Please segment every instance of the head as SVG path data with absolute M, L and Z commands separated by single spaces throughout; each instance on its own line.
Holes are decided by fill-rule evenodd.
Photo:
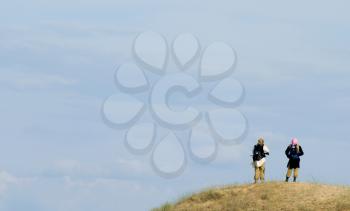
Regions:
M 295 146 L 298 153 L 299 153 L 299 149 L 300 151 L 298 140 L 295 138 L 293 138 L 291 142 L 291 144 Z
M 264 140 L 261 136 L 258 140 L 258 144 L 262 146 L 264 145 Z
M 297 138 L 292 138 L 291 144 L 294 145 L 298 145 L 298 141 Z

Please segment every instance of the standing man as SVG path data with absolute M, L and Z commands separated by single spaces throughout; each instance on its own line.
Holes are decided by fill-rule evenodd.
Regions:
M 258 142 L 254 147 L 253 152 L 253 163 L 255 168 L 254 183 L 257 183 L 259 179 L 262 182 L 264 182 L 265 178 L 265 159 L 266 155 L 269 155 L 269 150 L 265 144 L 264 143 L 264 139 L 259 137 Z

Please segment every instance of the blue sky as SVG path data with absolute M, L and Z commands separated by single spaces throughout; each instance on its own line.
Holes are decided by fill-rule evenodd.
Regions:
M 16 1 L 2 2 L 0 10 L 0 115 L 0 210 L 8 211 L 27 210 L 77 211 L 116 210 L 147 210 L 169 200 L 174 200 L 186 194 L 206 187 L 225 184 L 248 182 L 252 180 L 252 169 L 250 165 L 250 151 L 258 136 L 264 136 L 271 152 L 267 165 L 267 179 L 280 180 L 284 178 L 286 161 L 283 153 L 291 138 L 298 137 L 305 152 L 303 159 L 300 180 L 349 185 L 350 171 L 345 168 L 348 164 L 348 129 L 350 125 L 349 69 L 350 65 L 350 18 L 348 1 L 295 1 L 286 3 L 279 1 L 155 1 L 65 1 Z M 246 96 L 240 108 L 249 121 L 249 132 L 243 143 L 237 146 L 220 146 L 216 160 L 209 164 L 202 165 L 190 160 L 184 173 L 175 179 L 165 179 L 154 173 L 149 163 L 149 155 L 136 156 L 125 148 L 120 132 L 105 126 L 100 115 L 100 109 L 104 99 L 117 91 L 112 79 L 117 66 L 130 57 L 132 42 L 139 33 L 146 30 L 153 30 L 163 34 L 170 43 L 178 34 L 188 32 L 196 35 L 203 46 L 215 41 L 224 41 L 229 43 L 237 50 L 238 64 L 234 74 L 245 86 Z

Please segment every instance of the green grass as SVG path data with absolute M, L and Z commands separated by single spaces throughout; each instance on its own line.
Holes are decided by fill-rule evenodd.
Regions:
M 165 204 L 159 208 L 155 208 L 151 210 L 153 211 L 169 211 L 173 210 L 173 205 L 169 203 L 167 203 Z

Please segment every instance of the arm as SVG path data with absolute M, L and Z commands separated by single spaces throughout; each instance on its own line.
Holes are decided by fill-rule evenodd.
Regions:
M 304 153 L 301 146 L 299 146 L 299 154 L 297 155 L 301 156 L 305 154 Z
M 288 157 L 286 158 L 290 158 L 289 154 L 290 150 L 290 149 L 289 145 L 285 151 L 285 155 Z
M 267 155 L 269 155 L 269 150 L 267 146 L 265 145 L 264 144 L 263 151 L 264 149 L 264 154 Z
M 257 150 L 255 144 L 253 150 L 253 156 L 252 154 L 253 158 L 253 161 L 256 161 L 257 159 L 257 155 L 256 157 Z

